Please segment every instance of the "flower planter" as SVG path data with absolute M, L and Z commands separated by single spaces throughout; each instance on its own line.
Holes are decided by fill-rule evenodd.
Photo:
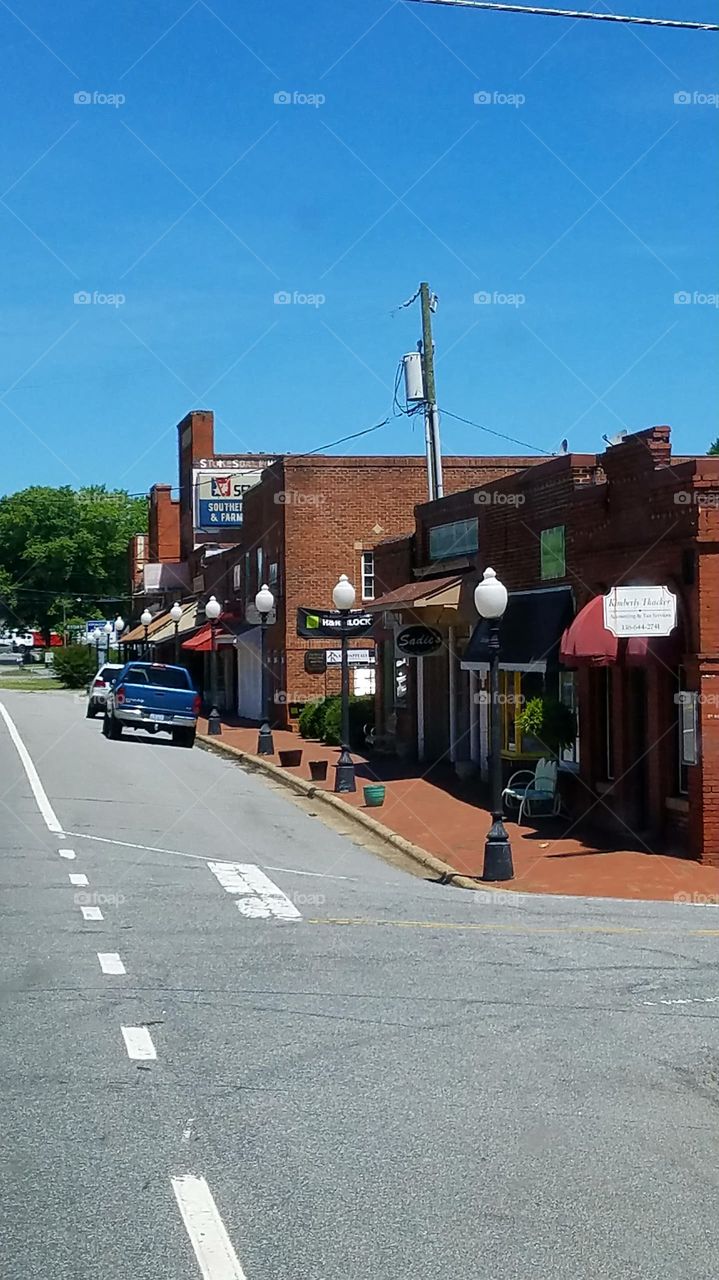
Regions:
M 385 798 L 385 784 L 371 784 L 363 787 L 364 799 L 366 807 L 379 807 L 383 805 Z
M 301 763 L 302 757 L 302 749 L 288 749 L 279 751 L 279 758 L 280 766 L 288 768 L 298 767 Z
M 314 782 L 322 782 L 327 780 L 328 760 L 309 760 L 310 779 Z

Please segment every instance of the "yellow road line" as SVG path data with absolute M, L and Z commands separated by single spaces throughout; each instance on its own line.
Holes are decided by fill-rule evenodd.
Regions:
M 537 926 L 515 923 L 466 923 L 364 918 L 309 918 L 306 923 L 320 925 L 413 928 L 444 930 L 494 932 L 505 932 L 535 934 L 591 933 L 621 935 L 650 935 L 655 936 L 659 933 L 674 935 L 680 937 L 719 937 L 719 930 L 690 930 L 647 928 L 643 927 L 600 925 Z

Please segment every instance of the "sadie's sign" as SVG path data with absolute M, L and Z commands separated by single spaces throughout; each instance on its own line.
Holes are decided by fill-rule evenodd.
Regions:
M 611 589 L 603 599 L 604 626 L 617 638 L 667 636 L 676 628 L 677 616 L 676 597 L 666 586 L 619 586 Z
M 438 653 L 443 647 L 443 636 L 437 629 L 421 624 L 415 624 L 402 627 L 396 633 L 395 642 L 397 654 L 407 657 L 424 657 Z

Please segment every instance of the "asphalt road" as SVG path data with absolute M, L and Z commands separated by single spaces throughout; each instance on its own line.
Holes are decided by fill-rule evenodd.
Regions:
M 73 695 L 2 692 L 0 699 L 37 772 L 34 791 L 6 718 L 0 717 L 0 882 L 1 898 L 0 1176 L 4 1196 L 0 1272 L 9 1280 L 267 1280 L 579 1280 L 715 1280 L 719 1074 L 719 913 L 717 908 L 531 897 L 450 889 L 413 877 L 366 852 L 236 765 L 196 748 L 191 752 L 139 736 L 108 743 Z

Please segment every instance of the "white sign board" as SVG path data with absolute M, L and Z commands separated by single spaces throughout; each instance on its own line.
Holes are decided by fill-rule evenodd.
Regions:
M 677 618 L 676 597 L 666 586 L 619 586 L 611 589 L 603 599 L 604 625 L 617 638 L 631 637 L 667 636 L 676 628 Z
M 375 662 L 375 658 L 374 651 L 366 648 L 348 648 L 348 660 L 349 666 L 361 666 L 370 665 Z M 342 653 L 341 649 L 327 649 L 326 656 L 327 665 L 337 665 L 341 664 L 341 657 Z
M 244 494 L 261 480 L 263 470 L 255 468 L 244 472 L 229 464 L 224 466 L 203 467 L 193 469 L 194 512 L 195 530 L 205 532 L 239 529 L 242 525 L 242 506 Z

